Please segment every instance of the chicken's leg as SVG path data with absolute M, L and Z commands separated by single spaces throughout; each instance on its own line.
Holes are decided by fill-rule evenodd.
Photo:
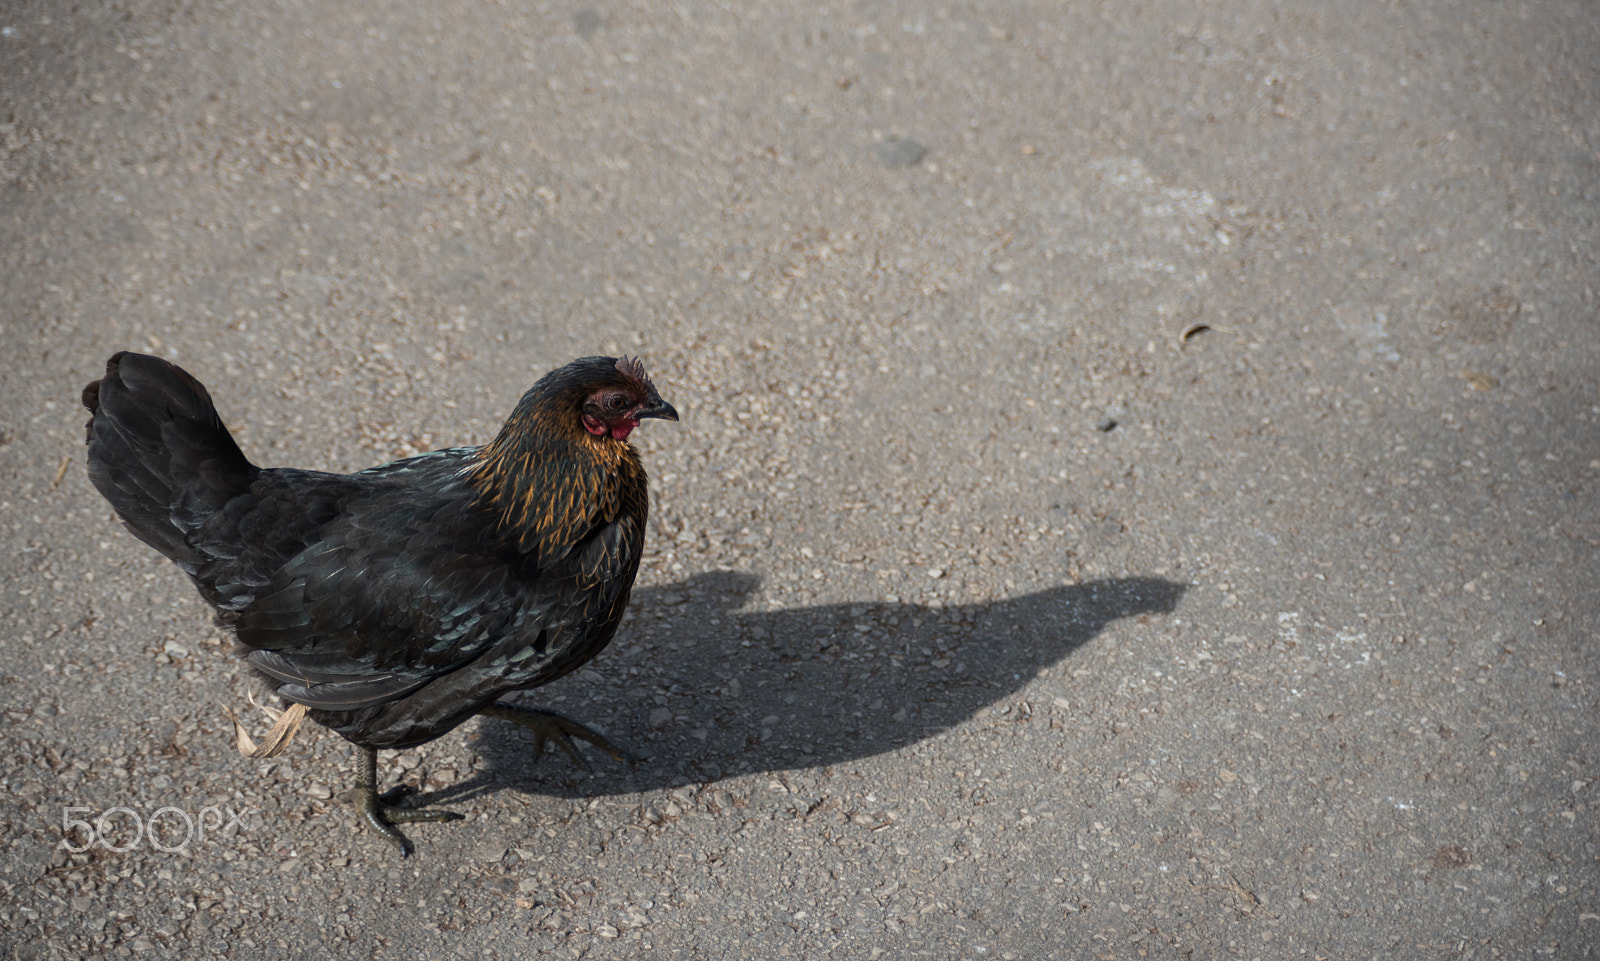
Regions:
M 478 712 L 483 716 L 496 718 L 520 725 L 532 731 L 535 735 L 534 756 L 542 756 L 547 741 L 552 741 L 586 771 L 591 769 L 571 740 L 575 737 L 594 745 L 615 759 L 631 762 L 637 759 L 598 732 L 576 721 L 554 712 L 496 702 Z
M 356 802 L 368 827 L 387 838 L 397 846 L 402 856 L 409 856 L 414 850 L 413 844 L 393 825 L 400 823 L 454 821 L 465 819 L 463 814 L 440 810 L 421 810 L 402 808 L 389 803 L 408 793 L 409 788 L 402 785 L 380 795 L 377 790 L 376 765 L 376 749 L 364 746 L 360 751 L 360 783 L 356 790 Z

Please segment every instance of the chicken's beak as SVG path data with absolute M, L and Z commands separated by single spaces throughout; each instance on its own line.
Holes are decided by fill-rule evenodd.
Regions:
M 652 399 L 650 403 L 637 411 L 634 415 L 635 419 L 658 418 L 673 421 L 679 421 L 679 415 L 673 406 L 657 397 Z

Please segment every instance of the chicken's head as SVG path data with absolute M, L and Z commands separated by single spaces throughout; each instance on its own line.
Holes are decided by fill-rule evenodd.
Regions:
M 608 437 L 624 441 L 642 419 L 655 418 L 677 421 L 679 416 L 672 405 L 662 400 L 640 362 L 635 358 L 624 357 L 611 362 L 612 375 L 607 378 L 608 382 L 590 391 L 584 400 L 581 409 L 582 423 L 585 430 L 598 437 Z

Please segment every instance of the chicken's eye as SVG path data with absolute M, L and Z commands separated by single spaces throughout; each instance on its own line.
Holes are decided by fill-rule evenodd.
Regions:
M 607 408 L 612 411 L 619 412 L 623 411 L 628 405 L 628 400 L 624 395 L 618 394 L 613 394 L 607 399 L 606 404 Z

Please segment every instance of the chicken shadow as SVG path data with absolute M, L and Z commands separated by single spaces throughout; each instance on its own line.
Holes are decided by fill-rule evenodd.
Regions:
M 939 607 L 867 602 L 775 611 L 739 612 L 760 581 L 754 575 L 727 572 L 696 575 L 681 584 L 636 590 L 629 615 L 612 646 L 579 675 L 509 698 L 517 703 L 559 711 L 604 731 L 640 758 L 628 766 L 581 745 L 594 768 L 592 777 L 551 747 L 543 759 L 533 757 L 531 737 L 522 728 L 490 720 L 481 721 L 473 745 L 481 761 L 472 777 L 419 799 L 433 805 L 506 790 L 570 797 L 593 797 L 668 789 L 755 772 L 822 767 L 880 754 L 946 731 L 1016 691 L 1094 637 L 1112 620 L 1174 611 L 1186 585 L 1154 578 L 1132 577 L 1048 589 L 1011 600 Z

